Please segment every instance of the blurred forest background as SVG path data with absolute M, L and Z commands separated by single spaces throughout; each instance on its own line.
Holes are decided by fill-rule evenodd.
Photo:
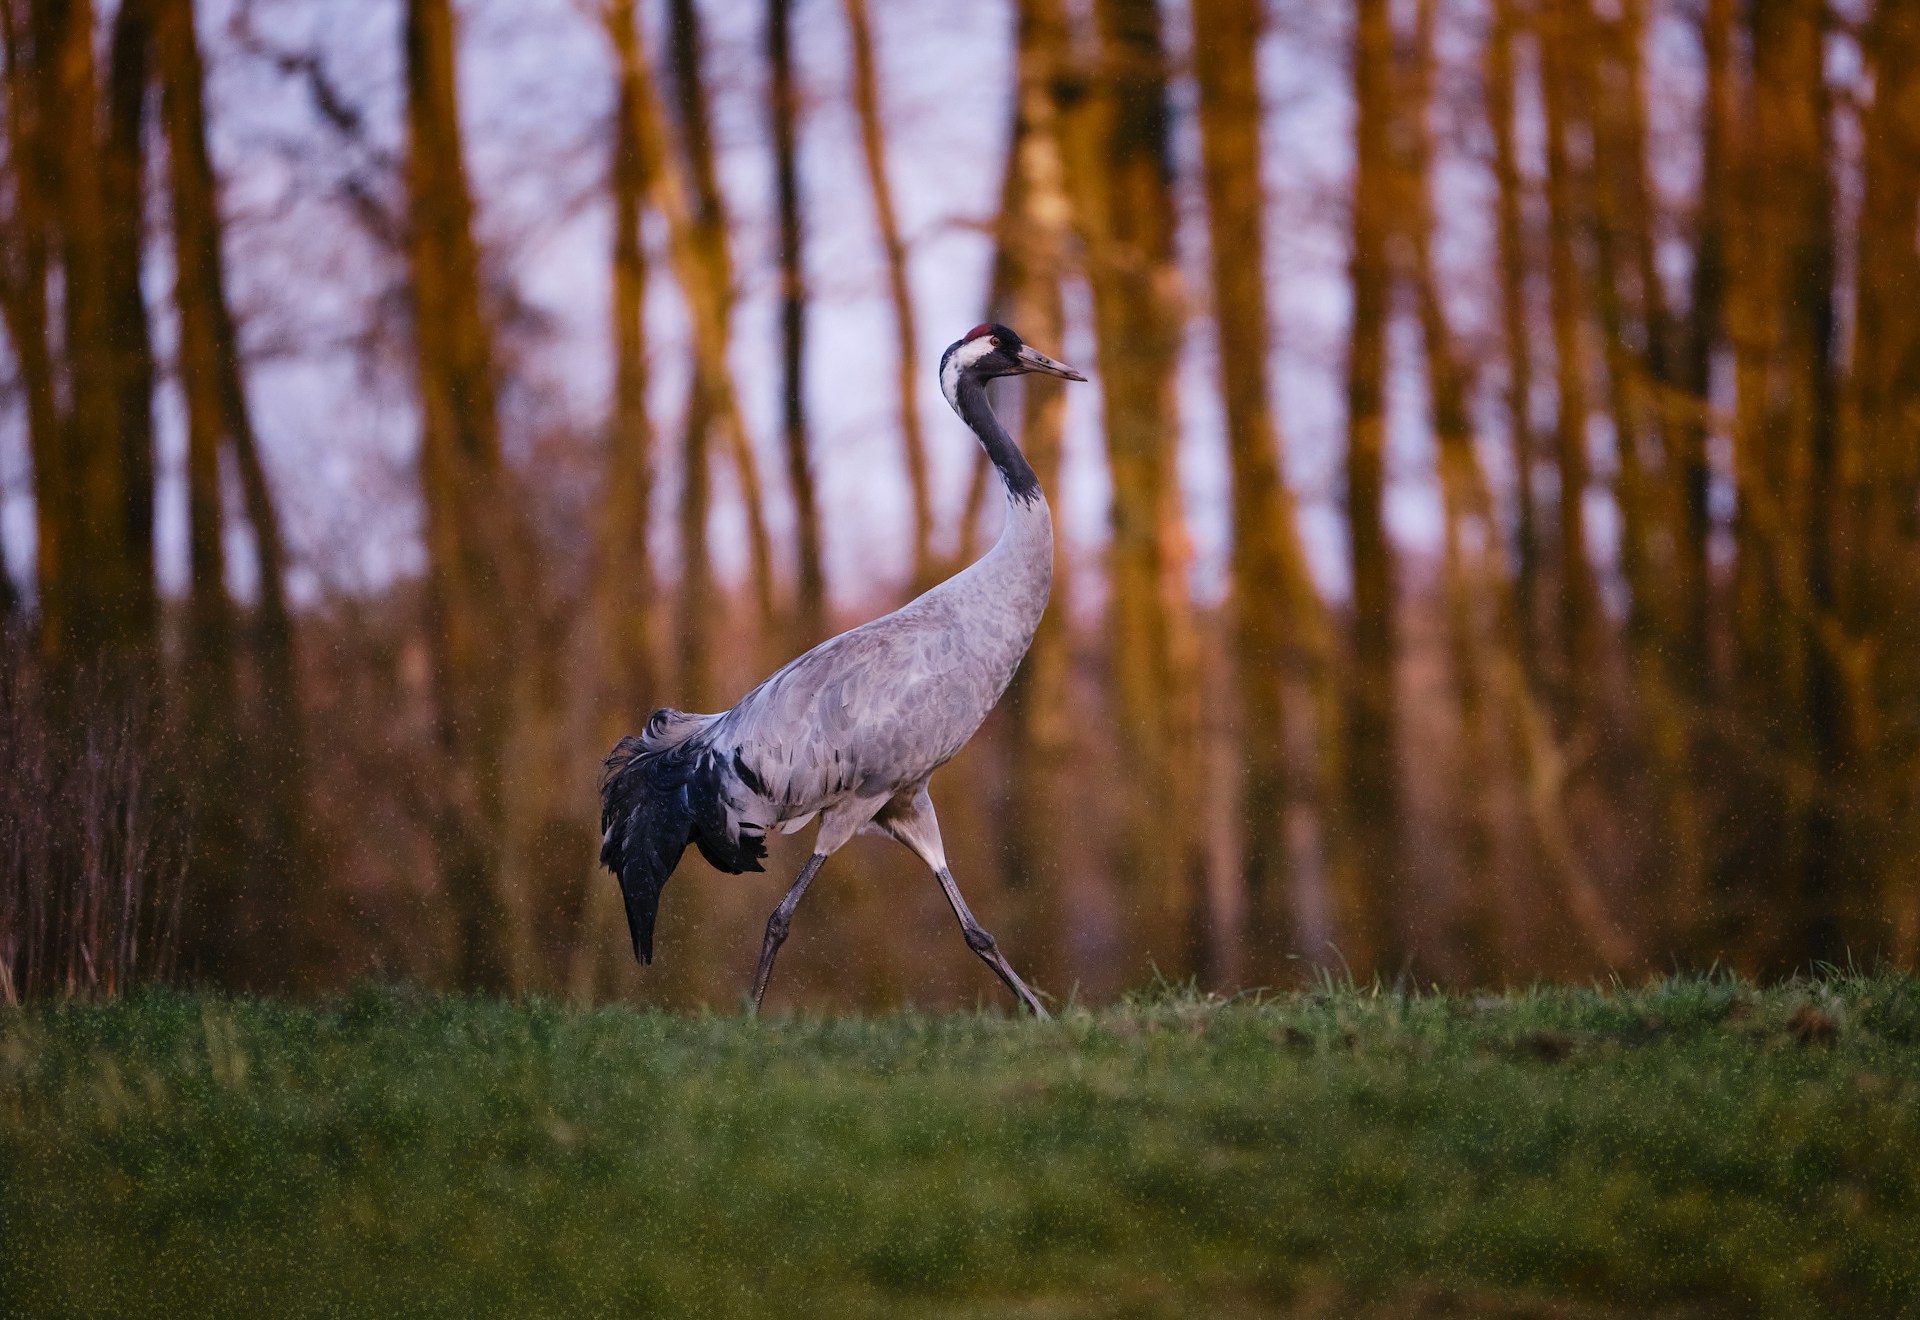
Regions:
M 1318 968 L 1461 985 L 1720 965 L 1774 975 L 1817 961 L 1920 961 L 1920 2 L 1799 0 L 888 0 L 0 0 L 0 543 L 0 999 L 174 977 L 284 992 L 388 976 L 463 987 L 730 1005 L 807 841 L 785 840 L 762 876 L 716 877 L 692 854 L 665 894 L 657 965 L 631 963 L 612 878 L 595 870 L 599 757 L 658 704 L 718 710 L 803 646 L 892 606 L 980 551 L 996 532 L 999 494 L 931 377 L 943 345 L 988 315 L 1093 376 L 1093 386 L 1002 386 L 997 400 L 1051 493 L 1063 530 L 1056 600 L 1006 703 L 935 785 L 958 878 L 1016 963 L 1046 990 L 1101 998 L 1159 973 L 1213 987 L 1292 983 Z M 878 838 L 839 854 L 798 920 L 777 998 L 819 1005 L 952 1004 L 996 997 L 913 858 Z

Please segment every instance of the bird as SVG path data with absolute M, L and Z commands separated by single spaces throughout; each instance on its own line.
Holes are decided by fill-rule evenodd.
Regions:
M 990 380 L 1031 373 L 1085 382 L 1083 374 L 1039 352 L 1003 324 L 982 323 L 944 350 L 939 376 L 944 397 L 975 435 L 1005 486 L 1006 513 L 999 539 L 983 557 L 900 608 L 807 650 L 719 714 L 655 709 L 638 734 L 622 738 L 603 763 L 601 863 L 619 880 L 636 961 L 651 965 L 659 895 L 690 844 L 723 873 L 761 872 L 769 831 L 792 833 L 819 819 L 812 853 L 768 921 L 752 987 L 752 1012 L 758 1013 L 795 910 L 826 859 L 866 828 L 901 841 L 934 873 L 970 947 L 1036 1019 L 1049 1014 L 969 908 L 950 871 L 928 784 L 931 776 L 968 742 L 1004 693 L 1032 641 L 1052 590 L 1053 534 L 1050 510 L 1032 466 L 995 417 L 985 393 Z

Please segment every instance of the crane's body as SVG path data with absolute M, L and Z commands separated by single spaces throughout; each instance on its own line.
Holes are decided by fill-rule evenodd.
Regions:
M 1007 517 L 996 545 L 978 561 L 894 612 L 826 641 L 788 664 L 723 713 L 706 715 L 659 709 L 638 737 L 623 739 L 610 758 L 603 793 L 603 861 L 621 880 L 636 957 L 650 963 L 659 892 L 689 843 L 725 872 L 760 871 L 768 831 L 794 832 L 819 818 L 814 854 L 768 927 L 753 998 L 759 1003 L 792 912 L 820 864 L 865 825 L 878 826 L 912 848 L 936 873 L 970 944 L 1036 1015 L 1045 1011 L 972 918 L 951 879 L 927 787 L 930 776 L 965 745 L 1003 694 L 1034 635 L 1051 591 L 1053 540 L 1050 512 L 1030 467 L 991 415 L 983 384 L 994 376 L 1034 371 L 1080 380 L 1079 375 L 1026 347 L 1005 327 L 985 325 L 951 347 L 942 362 L 942 389 L 998 467 L 1007 491 Z
M 817 815 L 843 805 L 891 798 L 904 786 L 923 782 L 967 742 L 1003 694 L 1033 636 L 1050 591 L 1052 536 L 1045 500 L 1011 509 L 1000 541 L 984 559 L 890 614 L 831 639 L 792 661 L 720 715 L 698 717 L 686 740 L 737 770 L 727 806 L 732 833 L 796 832 Z

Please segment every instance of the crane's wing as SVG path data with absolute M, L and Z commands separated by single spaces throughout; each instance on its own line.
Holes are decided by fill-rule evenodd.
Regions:
M 730 754 L 740 791 L 734 802 L 741 819 L 763 829 L 811 812 L 848 793 L 870 796 L 890 791 L 928 773 L 967 740 L 1000 693 L 964 632 L 919 615 L 933 612 L 924 608 L 911 617 L 902 611 L 825 642 L 776 673 L 717 720 L 709 736 L 712 746 Z
M 619 878 L 636 959 L 650 965 L 659 894 L 691 842 L 716 868 L 734 873 L 763 870 L 764 832 L 739 829 L 731 771 L 720 753 L 698 735 L 716 718 L 666 710 L 655 712 L 642 736 L 623 738 L 607 759 L 602 788 L 602 863 Z

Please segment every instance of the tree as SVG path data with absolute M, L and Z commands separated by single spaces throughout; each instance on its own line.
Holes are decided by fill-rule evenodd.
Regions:
M 1002 193 L 990 314 L 1038 344 L 1057 349 L 1066 331 L 1061 286 L 1064 274 L 1067 210 L 1058 120 L 1050 93 L 1051 78 L 1067 46 L 1059 9 L 1046 0 L 1023 0 L 1016 15 L 1017 85 Z M 1028 930 L 1045 925 L 1053 945 L 1060 943 L 1059 914 L 1069 884 L 1069 851 L 1056 824 L 1070 807 L 1067 768 L 1073 747 L 1074 708 L 1070 691 L 1071 641 L 1068 628 L 1071 582 L 1056 539 L 1052 600 L 1007 694 L 1012 726 L 1006 801 L 1008 883 L 1028 904 Z M 1058 499 L 1066 400 L 1062 386 L 1031 376 L 1022 383 L 1019 441 L 1044 489 Z M 1038 966 L 1046 968 L 1048 950 L 1042 946 Z M 966 516 L 972 524 L 976 513 L 970 497 Z M 975 473 L 990 470 L 983 459 Z
M 1203 175 L 1209 215 L 1213 305 L 1232 479 L 1232 632 L 1240 719 L 1242 872 L 1255 947 L 1267 964 L 1290 940 L 1285 830 L 1291 812 L 1312 799 L 1288 767 L 1286 685 L 1290 674 L 1308 673 L 1317 689 L 1331 681 L 1327 623 L 1309 574 L 1281 464 L 1281 439 L 1268 392 L 1270 334 L 1261 181 L 1261 118 L 1255 57 L 1263 25 L 1255 0 L 1197 0 L 1193 7 L 1194 69 L 1198 86 Z
M 151 22 L 149 0 L 124 0 L 114 18 L 110 47 L 105 131 L 100 158 L 102 196 L 105 215 L 103 278 L 112 365 L 115 434 L 119 444 L 127 556 L 127 631 L 143 647 L 151 642 L 157 621 L 153 550 L 153 402 L 154 364 L 142 280 L 145 232 L 142 198 L 147 94 L 151 61 Z
M 1730 242 L 1728 329 L 1735 351 L 1736 406 L 1734 445 L 1739 504 L 1735 631 L 1748 700 L 1776 716 L 1770 749 L 1793 769 L 1762 788 L 1780 801 L 1788 827 L 1770 848 L 1789 910 L 1788 929 L 1751 933 L 1778 968 L 1808 957 L 1843 961 L 1859 911 L 1837 812 L 1838 774 L 1846 755 L 1839 681 L 1824 634 L 1835 608 L 1832 521 L 1838 438 L 1833 285 L 1836 273 L 1824 55 L 1824 7 L 1811 0 L 1766 0 L 1751 11 L 1751 147 L 1744 161 L 1740 218 Z
M 432 651 L 439 742 L 451 783 L 450 799 L 431 824 L 442 879 L 455 920 L 454 981 L 465 988 L 499 992 L 514 981 L 513 931 L 501 882 L 502 779 L 514 634 L 503 578 L 500 510 L 506 506 L 489 331 L 479 300 L 479 256 L 471 228 L 472 206 L 461 149 L 450 0 L 407 0 L 404 32 L 407 80 L 409 237 L 408 254 L 413 285 L 418 385 L 422 411 L 421 484 L 427 515 L 428 641 Z
M 887 168 L 881 97 L 866 0 L 844 0 L 853 56 L 855 105 L 861 132 L 862 149 L 885 257 L 898 352 L 897 363 L 898 410 L 913 510 L 913 579 L 916 589 L 930 584 L 932 573 L 931 541 L 933 517 L 925 441 L 918 408 L 917 389 L 919 353 L 909 281 L 908 254 L 900 229 Z
M 285 587 L 287 563 L 280 512 L 265 471 L 243 371 L 243 355 L 229 297 L 215 180 L 208 149 L 202 72 L 192 0 L 150 0 L 160 7 L 162 97 L 176 215 L 176 245 L 183 229 L 196 235 L 201 251 L 176 262 L 183 331 L 191 303 L 212 344 L 212 390 L 222 433 L 233 461 L 256 561 L 259 596 L 248 619 L 245 639 L 257 674 L 258 702 L 244 722 L 241 750 L 253 774 L 247 786 L 250 864 L 256 877 L 267 877 L 253 895 L 258 981 L 283 986 L 308 968 L 315 944 L 308 924 L 315 910 L 318 886 L 317 859 L 307 810 L 309 749 L 298 687 L 294 625 Z M 183 227 L 182 212 L 194 216 Z
M 1588 430 L 1588 368 L 1583 274 L 1579 262 L 1581 201 L 1571 141 L 1577 130 L 1574 84 L 1582 0 L 1544 0 L 1540 75 L 1546 134 L 1549 271 L 1557 394 L 1554 457 L 1559 476 L 1558 512 L 1560 624 L 1560 712 L 1568 722 L 1587 713 L 1600 656 L 1597 588 L 1589 556 L 1585 502 L 1589 487 Z
M 1397 974 L 1406 958 L 1398 928 L 1400 862 L 1394 561 L 1384 522 L 1386 333 L 1392 282 L 1390 247 L 1394 202 L 1392 36 L 1386 0 L 1359 0 L 1353 61 L 1356 113 L 1356 163 L 1353 188 L 1350 270 L 1353 308 L 1347 369 L 1346 505 L 1348 549 L 1353 575 L 1352 671 L 1346 688 L 1342 751 L 1344 758 L 1343 842 L 1334 863 L 1346 928 L 1346 956 L 1357 972 L 1378 969 Z
M 1537 445 L 1532 417 L 1533 355 L 1526 308 L 1527 258 L 1523 220 L 1524 191 L 1516 141 L 1514 40 L 1518 23 L 1515 0 L 1493 0 L 1493 12 L 1482 64 L 1484 106 L 1494 141 L 1494 169 L 1497 192 L 1496 230 L 1499 259 L 1500 319 L 1506 374 L 1504 399 L 1514 474 L 1516 523 L 1514 532 L 1515 594 L 1524 661 L 1531 672 L 1535 661 L 1538 536 L 1534 478 Z
M 1488 683 L 1479 615 L 1480 603 L 1509 589 L 1468 547 L 1470 525 L 1477 524 L 1483 541 L 1492 541 L 1494 532 L 1468 408 L 1468 373 L 1445 313 L 1433 255 L 1436 222 L 1435 135 L 1432 122 L 1436 58 L 1436 0 L 1419 0 L 1402 114 L 1407 156 L 1405 176 L 1410 193 L 1400 211 L 1406 216 L 1418 323 L 1420 327 L 1444 517 L 1443 572 L 1449 667 L 1461 719 L 1459 772 L 1478 781 L 1488 773 Z M 1496 979 L 1511 943 L 1493 870 L 1494 830 L 1488 794 L 1464 794 L 1454 819 L 1466 889 L 1450 943 L 1476 983 Z
M 607 422 L 604 494 L 600 514 L 597 586 L 600 631 L 612 708 L 624 722 L 650 700 L 659 677 L 654 659 L 657 648 L 656 575 L 650 551 L 654 432 L 648 408 L 649 371 L 645 311 L 650 272 L 640 227 L 649 176 L 659 165 L 644 154 L 638 127 L 640 88 L 631 47 L 636 40 L 633 0 L 612 0 L 604 12 L 605 27 L 616 52 L 616 92 L 609 180 L 613 227 L 610 314 L 614 369 L 613 394 Z
M 1883 0 L 1864 36 L 1875 92 L 1862 132 L 1866 153 L 1857 245 L 1859 269 L 1872 275 L 1858 280 L 1847 415 L 1854 421 L 1841 468 L 1836 571 L 1840 621 L 1826 636 L 1844 679 L 1852 753 L 1847 798 L 1856 805 L 1845 821 L 1872 876 L 1873 895 L 1885 915 L 1893 957 L 1903 966 L 1920 957 L 1920 891 L 1909 864 L 1920 822 L 1911 786 L 1920 756 L 1912 694 L 1920 690 L 1920 614 L 1911 601 L 1911 584 L 1920 565 L 1920 442 L 1920 297 L 1920 247 L 1915 240 L 1916 217 L 1920 217 L 1920 7 L 1908 0 Z
M 192 788 L 200 823 L 196 862 L 201 920 L 193 950 L 201 964 L 233 971 L 259 948 L 268 967 L 285 966 L 285 948 L 277 940 L 257 938 L 246 902 L 247 843 L 238 792 L 243 760 L 236 710 L 236 620 L 228 593 L 220 457 L 224 428 L 218 385 L 220 346 L 214 328 L 213 300 L 219 297 L 219 232 L 211 173 L 199 121 L 199 72 L 190 5 L 177 0 L 159 0 L 158 28 L 163 120 L 167 134 L 180 330 L 178 373 L 186 407 L 189 577 L 187 655 L 195 679 L 187 689 L 188 720 L 198 765 Z
M 1693 422 L 1693 408 L 1677 402 L 1670 315 L 1656 266 L 1654 200 L 1648 169 L 1645 0 L 1629 0 L 1612 22 L 1585 15 L 1576 45 L 1585 53 L 1581 83 L 1593 108 L 1594 271 L 1617 461 L 1615 500 L 1621 514 L 1620 575 L 1628 597 L 1627 641 L 1641 725 L 1637 732 L 1661 815 L 1659 855 L 1669 883 L 1668 927 L 1679 940 L 1691 939 L 1705 889 L 1705 815 L 1699 791 L 1698 727 L 1705 713 L 1698 626 L 1685 622 L 1689 611 L 1705 612 L 1691 552 L 1682 549 L 1688 530 L 1685 465 L 1680 432 Z
M 149 521 L 134 486 L 144 460 L 139 431 L 122 429 L 129 394 L 125 382 L 137 384 L 140 329 L 114 320 L 127 311 L 127 231 L 109 224 L 105 205 L 109 174 L 117 187 L 129 177 L 127 123 L 134 113 L 123 88 L 104 124 L 96 61 L 94 10 L 89 0 L 10 0 L 0 8 L 4 39 L 13 213 L 6 242 L 7 272 L 0 300 L 26 395 L 34 478 L 41 644 L 47 656 L 70 663 L 106 655 L 119 662 L 147 649 L 154 615 Z M 117 49 L 122 60 L 134 60 L 139 11 L 127 17 Z M 56 317 L 49 308 L 48 279 L 57 271 L 61 292 Z
M 1109 563 L 1112 597 L 1109 623 L 1114 705 L 1122 753 L 1140 770 L 1131 780 L 1123 872 L 1141 888 L 1144 944 L 1162 968 L 1177 974 L 1196 965 L 1205 946 L 1207 914 L 1198 884 L 1198 657 L 1187 583 L 1187 541 L 1174 462 L 1178 430 L 1173 389 L 1184 318 L 1178 293 L 1166 57 L 1153 0 L 1098 0 L 1094 10 L 1099 43 L 1097 64 L 1091 70 L 1069 56 L 1058 61 L 1052 91 L 1061 126 L 1065 178 L 1090 285 L 1113 495 Z
M 1707 455 L 1713 356 L 1724 336 L 1727 305 L 1727 225 L 1733 194 L 1733 154 L 1739 114 L 1734 70 L 1735 0 L 1709 0 L 1700 21 L 1706 84 L 1700 127 L 1702 153 L 1699 201 L 1692 238 L 1693 259 L 1687 314 L 1678 336 L 1676 383 L 1684 403 L 1671 433 L 1675 447 L 1669 462 L 1675 507 L 1676 587 L 1684 620 L 1681 670 L 1696 701 L 1706 697 L 1709 679 L 1710 573 L 1708 561 L 1710 472 Z
M 66 649 L 70 605 L 65 574 L 77 534 L 53 352 L 48 337 L 49 228 L 52 224 L 51 163 L 43 129 L 42 66 L 51 55 L 40 43 L 37 11 L 13 0 L 0 4 L 0 37 L 4 37 L 6 122 L 11 210 L 0 230 L 6 266 L 0 301 L 24 398 L 35 495 L 37 602 L 41 646 L 51 655 Z
M 827 610 L 820 522 L 811 460 L 804 387 L 807 295 L 802 245 L 803 234 L 796 152 L 796 122 L 799 108 L 793 73 L 790 29 L 792 0 L 766 0 L 766 46 L 770 75 L 769 96 L 778 216 L 781 299 L 782 427 L 788 479 L 794 499 L 798 563 L 796 612 L 801 642 L 809 646 L 826 637 Z
M 655 182 L 664 190 L 657 202 L 668 220 L 675 272 L 694 324 L 694 378 L 686 416 L 680 530 L 682 573 L 678 627 L 682 636 L 682 697 L 701 709 L 712 698 L 708 630 L 712 605 L 706 543 L 709 433 L 717 427 L 735 469 L 748 522 L 752 584 L 762 628 L 773 624 L 775 594 L 771 551 L 757 464 L 741 414 L 728 362 L 733 275 L 727 220 L 714 164 L 701 59 L 700 19 L 692 0 L 669 0 L 669 66 L 679 140 L 678 169 L 667 164 L 669 150 L 657 110 L 648 115 L 660 142 L 642 141 L 643 150 L 663 163 Z M 643 85 L 642 110 L 656 104 L 643 57 L 636 45 L 634 56 Z

